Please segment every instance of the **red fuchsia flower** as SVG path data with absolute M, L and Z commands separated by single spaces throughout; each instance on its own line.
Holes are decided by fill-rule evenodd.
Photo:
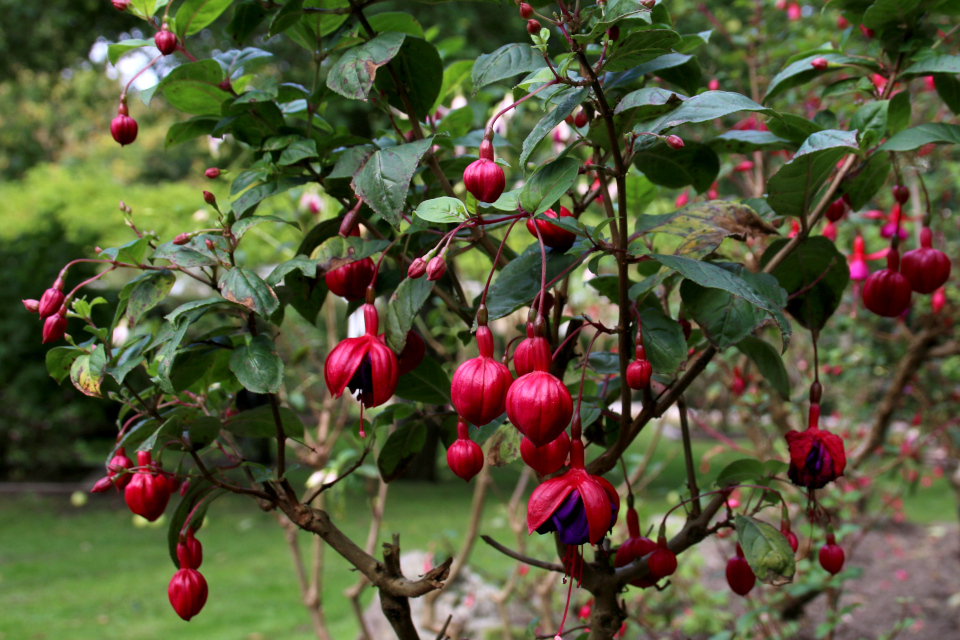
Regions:
M 42 330 L 42 343 L 45 344 L 57 341 L 63 338 L 65 334 L 67 324 L 66 313 L 66 307 L 61 306 L 59 311 L 45 319 Z
M 535 19 L 531 19 L 527 21 L 526 29 L 530 35 L 536 35 L 540 33 L 541 27 L 541 23 Z
M 642 345 L 638 344 L 635 351 L 636 359 L 628 365 L 626 376 L 628 386 L 634 390 L 641 390 L 648 387 L 652 373 L 652 365 L 646 358 L 645 353 L 645 349 Z
M 708 82 L 708 91 L 716 91 L 720 89 L 720 83 L 718 79 L 714 78 Z
M 108 476 L 102 478 L 98 480 L 90 490 L 91 493 L 99 493 L 107 491 L 114 486 L 113 479 Z
M 637 513 L 633 507 L 628 507 L 626 517 L 629 537 L 617 550 L 614 560 L 615 567 L 623 567 L 657 550 L 657 544 L 649 538 L 642 535 L 639 525 Z M 633 581 L 631 584 L 640 588 L 647 588 L 653 586 L 657 581 L 650 575 Z
M 914 291 L 923 294 L 932 293 L 945 284 L 950 275 L 951 263 L 949 259 L 942 251 L 932 248 L 932 233 L 928 226 L 921 230 L 920 247 L 906 252 L 903 257 L 900 272 L 906 277 Z
M 868 277 L 863 286 L 863 303 L 871 311 L 883 317 L 897 317 L 907 310 L 910 305 L 912 292 L 909 280 L 899 272 L 899 254 L 896 249 L 891 248 L 887 255 L 887 268 L 873 273 Z
M 756 577 L 743 554 L 742 548 L 737 544 L 736 551 L 736 555 L 728 561 L 726 569 L 726 578 L 731 590 L 738 595 L 745 596 L 753 589 L 756 581 Z
M 843 440 L 838 436 L 818 427 L 820 412 L 819 398 L 811 402 L 807 430 L 800 432 L 792 430 L 785 434 L 790 454 L 790 465 L 787 475 L 794 484 L 812 490 L 821 488 L 843 474 L 846 462 Z
M 796 237 L 800 232 L 800 227 L 799 222 L 795 219 L 791 219 L 791 229 L 787 237 L 790 238 Z
M 574 119 L 574 125 L 578 128 L 582 128 L 586 126 L 590 121 L 590 113 L 585 109 L 581 108 L 577 114 Z
M 825 58 L 819 57 L 812 60 L 810 64 L 814 69 L 819 70 L 825 70 L 829 67 L 829 63 Z
M 481 447 L 469 438 L 469 427 L 466 421 L 460 416 L 457 425 L 457 438 L 448 448 L 446 454 L 448 466 L 454 474 L 468 482 L 482 469 L 484 461 Z
M 737 397 L 742 396 L 746 389 L 746 382 L 739 367 L 734 367 L 733 374 L 733 380 L 730 389 L 733 394 Z
M 121 102 L 118 108 L 118 115 L 111 121 L 110 128 L 112 137 L 122 146 L 128 145 L 135 141 L 138 131 L 138 126 L 136 121 L 128 115 L 128 109 L 125 102 Z
M 126 456 L 124 447 L 119 447 L 114 454 L 107 466 L 107 477 L 112 479 L 118 490 L 124 490 L 132 478 L 132 474 L 126 472 L 134 466 L 131 459 Z
M 900 185 L 894 185 L 892 188 L 892 194 L 896 202 L 902 205 L 908 201 L 910 197 L 910 191 L 909 187 Z
M 176 553 L 180 568 L 199 569 L 202 563 L 203 557 L 202 544 L 196 539 L 193 527 L 187 527 L 186 534 L 179 537 L 178 543 L 176 549 Z
M 688 190 L 684 190 L 675 200 L 674 207 L 678 209 L 682 208 L 688 204 L 690 199 L 689 192 Z
M 514 351 L 513 362 L 517 376 L 522 376 L 533 371 L 538 368 L 548 370 L 552 363 L 552 353 L 549 342 L 542 334 L 538 336 L 533 322 L 527 322 L 526 326 L 527 338 L 521 341 Z
M 685 145 L 683 139 L 676 135 L 669 135 L 664 138 L 664 140 L 671 149 L 676 150 L 682 149 Z
M 788 4 L 786 11 L 787 16 L 788 20 L 793 21 L 801 20 L 800 19 L 802 16 L 802 10 L 799 4 L 795 2 Z
M 819 551 L 819 562 L 824 569 L 833 575 L 837 574 L 842 570 L 845 560 L 845 555 L 842 547 L 836 544 L 835 536 L 832 532 L 828 532 L 826 538 L 826 543 Z
M 468 165 L 463 174 L 464 184 L 468 192 L 481 202 L 491 203 L 496 201 L 503 193 L 505 186 L 505 175 L 503 170 L 494 160 L 494 151 L 492 142 L 486 139 L 481 142 L 479 150 L 479 159 Z M 539 22 L 535 32 L 539 33 Z M 529 22 L 536 22 L 534 19 Z
M 789 520 L 783 519 L 781 521 L 781 532 L 787 540 L 794 553 L 796 553 L 799 547 L 799 540 L 796 534 L 792 532 Z
M 149 451 L 137 451 L 137 464 L 141 469 L 137 470 L 125 488 L 124 497 L 129 509 L 135 514 L 139 515 L 152 522 L 157 520 L 164 512 L 170 497 L 170 487 L 166 476 L 158 470 L 151 460 L 151 455 Z
M 154 37 L 155 45 L 162 55 L 169 55 L 175 52 L 177 48 L 178 40 L 176 35 L 169 31 L 168 25 L 164 23 L 160 31 L 157 32 Z
M 469 422 L 479 427 L 490 423 L 504 413 L 508 389 L 514 381 L 507 367 L 493 358 L 493 338 L 490 330 L 485 324 L 478 327 L 476 337 L 479 353 L 478 357 L 466 361 L 457 368 L 451 382 L 451 394 L 452 402 L 459 415 Z
M 620 504 L 619 497 L 613 486 L 602 477 L 591 475 L 585 470 L 583 444 L 578 438 L 571 443 L 571 467 L 562 475 L 548 480 L 537 487 L 529 499 L 527 521 L 529 534 L 536 532 L 542 534 L 557 532 L 561 542 L 567 545 L 597 544 L 615 524 Z
M 746 172 L 750 171 L 754 169 L 754 162 L 750 160 L 744 160 L 733 167 L 733 172 Z
M 545 246 L 560 251 L 564 251 L 572 246 L 576 240 L 577 235 L 546 220 L 529 218 L 526 222 L 526 226 L 529 232 L 534 238 L 538 238 L 538 230 Z M 560 218 L 573 218 L 573 214 L 565 207 L 561 206 L 559 216 L 550 208 L 542 214 L 546 217 L 554 219 Z
M 825 214 L 827 219 L 832 222 L 837 222 L 846 214 L 849 209 L 848 200 L 848 196 L 844 195 L 834 200 L 829 206 Z
M 183 620 L 188 621 L 202 610 L 208 595 L 208 587 L 205 579 L 196 569 L 188 568 L 181 568 L 173 576 L 168 586 L 168 597 L 172 606 L 176 612 Z
M 365 335 L 355 338 L 345 339 L 335 347 L 326 360 L 324 370 L 325 381 L 329 391 L 338 399 L 347 387 L 352 392 L 359 392 L 359 397 L 362 407 L 369 408 L 381 405 L 391 398 L 398 383 L 398 364 L 396 355 L 377 337 L 379 319 L 376 307 L 372 304 L 368 303 L 363 306 L 365 325 Z
M 653 577 L 658 580 L 674 574 L 678 565 L 676 556 L 674 552 L 668 548 L 666 539 L 661 526 L 661 533 L 658 537 L 656 548 L 653 552 L 648 560 L 648 566 Z
M 570 449 L 570 440 L 565 431 L 553 441 L 541 447 L 536 447 L 528 438 L 522 438 L 520 449 L 521 457 L 526 464 L 542 476 L 548 475 L 560 470 L 566 462 Z
M 853 252 L 848 258 L 850 275 L 850 279 L 856 281 L 865 281 L 870 274 L 869 268 L 866 262 L 865 251 L 865 244 L 862 236 L 858 233 L 855 238 L 853 244 Z
M 131 0 L 110 0 L 114 8 L 122 12 L 127 10 L 131 4 Z
M 899 202 L 895 203 L 888 216 L 888 221 L 881 229 L 880 235 L 884 238 L 890 238 L 897 234 L 901 240 L 906 240 L 909 236 L 909 231 L 905 228 L 906 224 L 902 220 L 902 207 Z
M 833 242 L 836 242 L 837 236 L 837 229 L 833 222 L 828 220 L 823 229 L 822 230 L 822 235 L 827 238 Z
M 837 28 L 843 30 L 850 26 L 849 22 L 843 15 L 838 15 L 836 23 Z
M 945 305 L 946 301 L 945 287 L 939 287 L 933 294 L 931 298 L 931 310 L 938 315 Z
M 535 370 L 521 376 L 509 387 L 506 398 L 506 410 L 510 422 L 538 448 L 555 440 L 568 425 L 573 414 L 573 403 L 569 392 L 560 379 L 549 373 L 549 363 L 534 362 Z
M 325 272 L 325 282 L 329 290 L 336 295 L 351 301 L 359 300 L 364 298 L 367 288 L 371 284 L 376 273 L 376 266 L 372 259 L 368 257 Z M 354 237 L 359 237 L 359 230 L 355 225 L 348 235 Z

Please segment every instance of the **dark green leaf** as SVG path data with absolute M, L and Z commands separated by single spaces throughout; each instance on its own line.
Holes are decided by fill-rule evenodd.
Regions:
M 303 0 L 287 0 L 271 21 L 268 32 L 270 37 L 274 36 L 285 31 L 299 22 L 302 16 L 302 10 Z
M 765 481 L 768 476 L 768 471 L 763 462 L 754 458 L 741 458 L 726 465 L 720 472 L 715 482 L 716 486 L 722 489 L 744 483 L 756 484 Z
M 157 87 L 156 93 L 163 93 L 172 106 L 181 111 L 197 115 L 221 115 L 221 105 L 233 96 L 219 87 L 224 76 L 220 65 L 215 60 L 208 59 L 181 65 L 175 68 L 161 80 Z
M 822 236 L 811 236 L 802 241 L 773 271 L 780 284 L 790 295 L 801 294 L 789 300 L 786 308 L 801 325 L 816 332 L 823 328 L 829 318 L 838 308 L 849 279 L 849 269 L 845 258 L 830 240 Z M 761 265 L 767 264 L 789 240 L 784 238 L 770 244 L 761 259 Z
M 658 308 L 649 307 L 641 310 L 640 314 L 643 339 L 647 357 L 650 362 L 654 372 L 660 374 L 669 374 L 677 371 L 682 363 L 687 359 L 687 346 L 682 328 L 677 321 Z
M 680 43 L 681 38 L 677 32 L 667 29 L 647 29 L 633 32 L 621 39 L 614 47 L 605 66 L 607 71 L 621 71 L 633 68 L 669 53 L 672 48 Z
M 521 255 L 508 263 L 499 273 L 489 290 L 486 302 L 490 320 L 501 318 L 530 303 L 540 288 L 540 278 L 542 262 L 539 244 L 534 242 L 526 248 Z M 547 282 L 578 260 L 580 257 L 570 252 L 562 253 L 549 250 L 546 252 L 547 264 Z
M 955 144 L 960 142 L 960 125 L 941 123 L 931 123 L 922 125 L 902 131 L 886 141 L 879 149 L 885 151 L 913 151 L 926 144 L 935 143 Z
M 519 161 L 521 166 L 524 166 L 540 141 L 545 137 L 580 105 L 589 96 L 590 88 L 584 87 L 571 93 L 551 112 L 540 120 L 524 141 Z
M 363 167 L 354 179 L 355 194 L 394 227 L 398 227 L 402 210 L 405 203 L 410 182 L 423 154 L 429 149 L 433 141 L 432 137 L 395 147 L 380 150 L 372 154 Z
M 720 170 L 720 161 L 715 152 L 708 146 L 697 142 L 688 141 L 683 148 L 675 150 L 664 144 L 658 144 L 637 153 L 634 160 L 635 166 L 654 184 L 671 188 L 680 188 L 691 185 L 700 193 L 707 191 L 715 180 Z
M 243 0 L 236 5 L 231 21 L 226 28 L 226 32 L 233 40 L 239 44 L 246 42 L 255 32 L 269 13 L 258 0 Z
M 396 396 L 407 400 L 429 404 L 442 405 L 450 402 L 450 379 L 441 366 L 433 358 L 425 357 L 417 368 L 400 378 L 395 392 Z
M 374 82 L 378 69 L 396 56 L 406 38 L 406 34 L 392 32 L 382 33 L 362 45 L 349 49 L 333 66 L 327 78 L 327 87 L 345 97 L 360 100 L 366 100 Z
M 410 37 L 405 39 L 399 51 L 393 59 L 391 65 L 413 108 L 415 117 L 422 120 L 433 113 L 432 107 L 440 92 L 443 81 L 443 64 L 435 46 L 420 37 Z M 393 74 L 384 73 L 377 76 L 374 84 L 376 88 L 384 92 L 390 105 L 406 114 L 407 104 L 403 101 L 394 81 Z M 404 16 L 412 19 L 409 14 L 402 13 L 394 15 Z
M 919 60 L 903 71 L 903 75 L 910 76 L 940 74 L 948 74 L 955 76 L 960 73 L 960 55 L 934 55 Z
M 181 38 L 199 32 L 215 20 L 232 4 L 233 0 L 186 0 L 180 7 L 175 16 L 176 32 Z
M 232 225 L 231 232 L 238 241 L 249 229 L 260 224 L 267 222 L 286 224 L 300 231 L 300 227 L 297 223 L 285 220 L 280 217 L 269 215 L 263 216 L 252 216 L 239 220 Z
M 183 122 L 177 122 L 171 126 L 166 135 L 164 148 L 167 149 L 187 141 L 201 136 L 210 135 L 213 131 L 220 119 L 219 117 L 207 116 L 199 116 Z
M 934 74 L 934 79 L 935 87 L 938 94 L 951 111 L 956 115 L 960 115 L 960 82 L 955 75 L 945 74 Z M 909 97 L 906 102 L 909 106 Z M 905 93 L 909 96 L 909 92 L 900 92 Z
M 767 125 L 771 133 L 779 137 L 790 141 L 798 145 L 804 143 L 809 136 L 815 133 L 822 131 L 823 127 L 803 117 L 787 113 L 783 113 L 780 118 L 772 118 L 767 121 Z
M 739 342 L 736 347 L 751 359 L 767 382 L 785 399 L 789 399 L 790 393 L 790 383 L 788 375 L 781 357 L 773 346 L 761 339 L 754 336 L 750 336 Z
M 390 482 L 401 475 L 425 445 L 427 437 L 427 428 L 421 421 L 409 421 L 397 427 L 384 444 L 377 460 L 378 471 L 385 482 Z
M 384 330 L 386 344 L 396 353 L 400 354 L 405 345 L 408 331 L 412 328 L 416 316 L 432 292 L 434 283 L 426 278 L 422 277 L 418 279 L 405 278 L 391 296 L 387 307 Z
M 161 270 L 150 272 L 146 277 L 140 280 L 131 292 L 127 308 L 127 318 L 130 325 L 135 325 L 142 315 L 154 307 L 166 298 L 176 281 L 176 276 L 166 268 Z
M 230 369 L 245 388 L 254 393 L 275 393 L 282 387 L 284 367 L 283 362 L 275 350 L 275 345 L 271 339 L 263 335 L 258 335 L 251 340 L 249 344 L 238 347 L 233 350 L 229 363 Z
M 889 103 L 888 99 L 870 102 L 858 109 L 852 118 L 849 126 L 850 130 L 858 130 L 861 148 L 868 148 L 874 146 L 881 138 L 886 136 L 888 119 Z
M 866 67 L 872 70 L 877 70 L 876 63 L 864 58 L 855 58 L 836 53 L 821 51 L 816 51 L 793 60 L 772 79 L 763 102 L 767 103 L 772 99 L 790 89 L 803 85 L 824 74 L 833 72 L 843 69 L 846 65 Z M 811 62 L 817 58 L 823 58 L 831 65 L 825 69 L 819 69 L 812 66 Z
M 731 130 L 710 140 L 707 144 L 717 152 L 747 154 L 756 151 L 773 151 L 793 148 L 794 144 L 788 140 L 781 138 L 769 131 L 745 130 Z
M 45 357 L 46 365 L 49 375 L 59 383 L 69 376 L 72 365 L 77 358 L 84 354 L 82 350 L 74 347 L 54 347 L 47 352 Z
M 792 582 L 795 571 L 795 556 L 786 538 L 780 531 L 769 524 L 738 513 L 735 520 L 739 543 L 747 560 L 757 579 L 764 583 L 778 586 Z
M 314 159 L 318 157 L 316 141 L 312 139 L 299 139 L 288 146 L 283 151 L 277 163 L 283 166 L 291 165 L 306 159 Z
M 843 192 L 850 197 L 850 206 L 853 211 L 858 211 L 867 204 L 885 183 L 892 169 L 892 165 L 888 154 L 884 152 L 875 152 L 859 170 L 852 179 L 843 183 Z
M 633 117 L 645 121 L 674 110 L 681 102 L 689 98 L 685 96 L 660 87 L 653 87 L 640 89 L 632 92 L 623 97 L 615 109 L 615 114 L 634 109 Z
M 512 78 L 522 73 L 533 71 L 546 66 L 541 54 L 529 44 L 521 43 L 513 43 L 504 45 L 490 54 L 484 54 L 478 57 L 472 68 L 472 78 L 474 94 L 483 87 L 492 83 Z
M 568 189 L 572 187 L 577 178 L 581 162 L 573 158 L 563 157 L 548 163 L 539 168 L 525 183 L 520 193 L 519 201 L 524 210 L 533 214 L 540 214 L 553 206 Z
M 633 130 L 637 132 L 644 131 L 658 133 L 683 124 L 707 122 L 735 113 L 746 111 L 772 116 L 779 115 L 774 110 L 767 108 L 740 94 L 731 92 L 719 91 L 708 91 L 679 103 L 674 110 L 662 115 L 651 121 L 639 123 Z
M 840 159 L 858 148 L 856 133 L 834 130 L 829 130 L 812 134 L 804 143 L 791 160 L 782 166 L 779 171 L 770 178 L 767 187 L 768 193 L 767 202 L 779 215 L 798 217 L 807 215 L 812 201 L 833 170 Z
M 240 304 L 264 318 L 268 318 L 279 307 L 279 300 L 271 288 L 253 270 L 240 267 L 236 267 L 225 272 L 218 283 L 221 293 L 226 300 Z
M 265 405 L 253 409 L 241 412 L 232 417 L 223 425 L 223 429 L 242 437 L 257 437 L 276 438 L 276 425 L 271 406 Z M 289 438 L 302 439 L 304 432 L 304 427 L 297 414 L 287 407 L 280 407 L 279 411 L 284 432 Z
M 297 178 L 283 178 L 255 186 L 246 191 L 231 204 L 234 212 L 238 217 L 243 215 L 256 205 L 265 199 L 277 195 L 295 187 L 303 185 L 307 182 L 306 178 L 299 177 Z

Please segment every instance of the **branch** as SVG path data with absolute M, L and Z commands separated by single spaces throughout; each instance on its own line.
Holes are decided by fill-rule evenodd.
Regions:
M 531 566 L 563 574 L 567 573 L 562 565 L 539 560 L 512 550 L 500 544 L 488 535 L 481 535 L 481 539 L 490 546 L 507 556 Z

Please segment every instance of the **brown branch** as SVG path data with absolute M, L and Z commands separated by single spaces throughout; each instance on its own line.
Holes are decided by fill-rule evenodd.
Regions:
M 692 454 L 692 447 L 689 428 L 686 403 L 682 395 L 677 399 L 677 404 L 680 416 L 680 420 L 688 487 L 691 495 L 691 515 L 695 517 L 699 516 L 701 512 L 701 508 L 694 464 Z
M 559 573 L 565 573 L 565 569 L 562 565 L 539 560 L 525 555 L 508 548 L 497 542 L 491 537 L 487 535 L 483 535 L 479 537 L 486 543 L 495 549 L 508 556 L 525 564 L 535 567 Z

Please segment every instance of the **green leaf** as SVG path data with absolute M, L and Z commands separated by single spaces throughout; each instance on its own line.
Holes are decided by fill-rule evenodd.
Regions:
M 419 22 L 410 13 L 402 12 L 386 12 L 373 15 L 368 18 L 370 24 L 374 32 L 378 33 L 387 32 L 399 32 L 414 36 L 420 39 L 425 37 L 423 29 Z
M 634 165 L 654 184 L 671 188 L 680 188 L 691 185 L 700 193 L 707 191 L 715 180 L 720 170 L 720 161 L 715 152 L 708 146 L 698 142 L 688 141 L 683 148 L 674 150 L 665 144 L 659 144 L 636 153 Z
M 240 412 L 224 423 L 222 428 L 240 437 L 257 437 L 276 438 L 276 425 L 271 406 L 265 405 L 249 410 Z M 287 407 L 280 406 L 279 411 L 284 432 L 289 437 L 302 440 L 304 432 L 304 427 L 297 414 Z
M 669 53 L 673 47 L 680 43 L 682 37 L 676 32 L 669 29 L 646 29 L 631 33 L 618 41 L 610 53 L 605 69 L 609 71 L 621 71 L 633 68 Z
M 204 312 L 214 307 L 234 308 L 238 309 L 241 308 L 219 297 L 211 297 L 182 304 L 173 311 L 164 317 L 170 324 L 176 324 L 180 317 L 186 314 L 189 316 L 198 311 Z
M 524 210 L 532 214 L 540 214 L 551 208 L 573 185 L 577 178 L 580 165 L 579 161 L 573 158 L 562 157 L 541 166 L 525 183 L 520 193 L 519 201 Z
M 438 223 L 458 223 L 464 221 L 469 215 L 463 202 L 457 198 L 443 196 L 422 202 L 417 208 L 415 212 L 416 216 L 421 219 L 426 221 Z
M 395 393 L 397 397 L 412 401 L 428 404 L 441 405 L 450 403 L 450 378 L 437 361 L 429 357 L 425 357 L 417 368 L 400 378 Z
M 767 313 L 746 300 L 725 290 L 703 287 L 691 280 L 686 280 L 681 284 L 680 291 L 684 306 L 701 329 L 708 340 L 721 351 L 751 335 L 753 331 L 767 321 Z M 718 266 L 740 277 L 757 291 L 782 307 L 786 304 L 786 293 L 779 286 L 775 277 L 769 274 L 751 273 L 741 264 L 719 263 Z
M 427 437 L 427 428 L 421 421 L 409 421 L 397 427 L 395 431 L 388 437 L 377 460 L 377 467 L 384 482 L 390 482 L 400 476 L 416 457 L 426 443 Z
M 742 458 L 731 462 L 724 467 L 720 472 L 715 482 L 716 486 L 722 489 L 744 483 L 757 484 L 766 480 L 768 476 L 768 471 L 763 462 L 754 458 Z
M 920 0 L 875 0 L 865 11 L 863 15 L 863 25 L 870 29 L 879 30 L 890 24 L 898 24 L 910 21 L 910 14 L 920 5 Z
M 522 73 L 534 71 L 546 65 L 538 50 L 534 49 L 531 45 L 522 43 L 510 43 L 502 46 L 492 53 L 479 56 L 473 66 L 471 75 L 474 94 L 483 87 L 495 82 L 512 78 Z
M 240 382 L 248 390 L 255 393 L 276 393 L 282 387 L 284 367 L 283 362 L 275 350 L 275 346 L 272 340 L 266 336 L 258 335 L 252 339 L 248 345 L 240 346 L 233 350 L 230 359 L 229 366 Z
M 960 125 L 941 123 L 931 123 L 904 130 L 888 139 L 878 150 L 899 152 L 916 150 L 926 144 L 935 143 L 942 143 L 955 144 L 960 143 Z
M 196 385 L 202 393 L 210 384 L 230 377 L 229 365 L 231 350 L 222 347 L 205 344 L 189 346 L 177 352 L 169 377 L 173 389 L 178 393 L 189 390 Z
M 434 283 L 422 277 L 417 279 L 405 278 L 391 296 L 387 306 L 384 326 L 386 344 L 396 353 L 401 353 L 406 343 L 407 333 L 412 327 L 416 316 L 432 292 Z
M 318 158 L 316 140 L 310 139 L 300 139 L 287 146 L 283 151 L 278 161 L 281 166 L 288 166 L 307 159 L 313 159 Z
M 406 38 L 405 34 L 392 32 L 382 33 L 360 46 L 349 49 L 333 66 L 327 77 L 327 87 L 342 96 L 353 99 L 366 100 L 373 85 L 378 68 L 389 62 L 397 55 Z
M 769 204 L 779 215 L 798 217 L 807 215 L 812 201 L 835 168 L 840 159 L 858 148 L 856 133 L 836 130 L 828 130 L 813 134 L 808 138 L 790 161 L 785 164 L 769 179 L 767 187 Z
M 468 106 L 464 106 L 448 113 L 440 122 L 437 128 L 437 134 L 441 134 L 446 133 L 452 140 L 468 134 L 472 128 L 474 118 L 474 114 L 472 108 Z
M 287 0 L 271 21 L 268 32 L 271 37 L 283 32 L 299 23 L 303 15 L 302 10 L 303 0 Z
M 764 583 L 778 586 L 792 582 L 795 571 L 795 556 L 786 538 L 780 531 L 769 524 L 737 513 L 735 520 L 739 543 L 747 560 L 757 579 Z
M 84 355 L 83 351 L 74 347 L 54 347 L 46 353 L 45 360 L 48 373 L 52 377 L 60 384 L 69 375 L 73 364 L 80 356 Z
M 830 240 L 822 236 L 811 236 L 802 241 L 777 267 L 773 272 L 780 284 L 790 295 L 799 294 L 789 300 L 786 308 L 801 325 L 815 332 L 823 328 L 830 317 L 838 308 L 849 279 L 849 269 L 845 258 Z M 761 259 L 761 265 L 767 264 L 789 240 L 784 237 L 770 244 Z
M 615 109 L 615 114 L 619 114 L 627 110 L 636 109 L 632 116 L 640 120 L 647 120 L 672 111 L 688 97 L 660 87 L 638 89 L 624 96 Z
M 947 74 L 934 74 L 934 79 L 935 87 L 938 94 L 951 111 L 956 115 L 960 114 L 960 82 L 955 75 Z M 909 98 L 905 101 L 909 107 Z M 900 92 L 905 93 L 909 96 L 909 92 Z
M 765 380 L 785 399 L 789 399 L 790 393 L 790 381 L 782 359 L 774 347 L 767 342 L 754 336 L 749 336 L 738 343 L 736 347 L 754 363 Z
M 584 87 L 571 93 L 551 112 L 539 121 L 524 141 L 519 161 L 521 166 L 524 166 L 540 141 L 545 137 L 580 105 L 586 99 L 590 92 L 590 88 Z
M 273 290 L 253 270 L 240 267 L 236 267 L 225 272 L 220 279 L 219 286 L 221 293 L 226 300 L 237 303 L 258 314 L 263 318 L 268 318 L 279 306 L 279 301 Z
M 127 318 L 130 325 L 135 325 L 142 315 L 154 307 L 166 298 L 176 281 L 176 276 L 166 268 L 161 270 L 150 272 L 137 283 L 130 295 L 127 311 Z
M 676 320 L 670 317 L 659 308 L 648 307 L 641 310 L 640 314 L 643 339 L 647 357 L 655 373 L 662 374 L 675 373 L 687 358 L 687 345 L 682 328 Z M 619 374 L 619 363 L 616 370 Z
M 855 58 L 846 56 L 840 53 L 832 53 L 825 51 L 815 51 L 801 56 L 797 56 L 772 79 L 762 102 L 767 103 L 775 97 L 791 89 L 805 84 L 822 75 L 840 70 L 849 65 L 867 68 L 873 70 L 877 70 L 877 64 L 865 58 Z M 819 69 L 812 66 L 811 62 L 817 58 L 822 58 L 831 64 L 825 69 Z
M 120 42 L 108 45 L 108 59 L 112 65 L 116 65 L 119 59 L 124 53 L 146 46 L 154 46 L 154 40 L 138 39 L 127 39 Z
M 883 186 L 892 169 L 892 164 L 887 153 L 883 152 L 874 152 L 851 180 L 843 184 L 844 193 L 849 196 L 851 210 L 857 211 L 864 207 Z
M 822 131 L 825 129 L 818 124 L 800 116 L 787 113 L 782 113 L 780 118 L 772 118 L 766 122 L 771 133 L 779 137 L 799 145 L 804 143 L 808 137 L 815 133 Z
M 771 151 L 791 149 L 795 145 L 790 141 L 779 137 L 768 131 L 744 130 L 731 130 L 712 139 L 707 142 L 710 147 L 719 153 L 729 153 L 748 154 L 754 151 Z
M 645 131 L 658 133 L 683 124 L 707 122 L 735 113 L 747 111 L 759 113 L 770 116 L 778 116 L 777 112 L 765 107 L 738 93 L 719 91 L 708 91 L 683 101 L 673 110 L 656 118 L 655 120 L 638 124 L 634 129 L 635 132 Z
M 660 189 L 644 176 L 632 172 L 626 176 L 626 187 L 628 211 L 632 214 L 637 215 L 643 214 L 648 207 L 655 201 Z M 603 223 L 595 229 L 595 234 L 599 234 L 602 230 Z
M 432 136 L 422 140 L 377 151 L 371 155 L 354 179 L 353 184 L 357 197 L 361 198 L 376 212 L 395 228 L 399 226 L 400 216 L 407 197 L 409 186 L 420 160 L 430 147 L 433 140 Z
M 236 6 L 231 19 L 226 28 L 226 34 L 234 41 L 241 44 L 247 41 L 256 31 L 268 14 L 267 10 L 256 0 L 241 0 Z
M 859 132 L 860 146 L 865 149 L 874 146 L 881 138 L 886 136 L 889 106 L 889 100 L 879 100 L 881 101 L 870 102 L 858 109 L 852 118 L 849 126 L 850 130 L 855 130 Z
M 517 428 L 507 422 L 499 425 L 497 429 L 490 438 L 490 442 L 487 448 L 487 460 L 491 466 L 496 467 L 506 466 L 520 457 L 520 448 L 522 436 Z
M 954 76 L 960 73 L 960 55 L 933 55 L 919 60 L 906 69 L 902 74 L 906 76 L 911 76 L 941 74 L 948 74 Z
M 163 93 L 172 106 L 181 111 L 197 115 L 220 115 L 223 103 L 233 96 L 219 87 L 224 75 L 218 61 L 207 59 L 196 62 L 187 63 L 174 68 L 157 85 L 156 94 Z
M 441 88 L 436 100 L 431 111 L 435 111 L 446 99 L 454 91 L 470 76 L 474 64 L 474 60 L 460 60 L 453 63 L 444 70 Z
M 721 267 L 711 263 L 678 256 L 650 254 L 651 256 L 665 266 L 678 272 L 685 277 L 704 287 L 722 289 L 745 299 L 749 302 L 769 312 L 779 327 L 784 351 L 788 346 L 792 330 L 789 322 L 783 314 L 779 305 L 768 297 L 757 292 L 753 286 L 740 277 L 725 270 Z
M 213 22 L 232 4 L 233 0 L 186 0 L 180 7 L 175 16 L 176 32 L 181 38 L 198 32 Z
M 297 223 L 289 221 L 279 217 L 270 215 L 262 216 L 250 216 L 237 221 L 231 226 L 231 232 L 238 241 L 250 229 L 260 224 L 268 222 L 279 223 L 288 225 L 300 231 L 300 227 Z
M 398 78 L 408 97 L 416 118 L 422 120 L 433 113 L 432 107 L 442 88 L 444 68 L 439 53 L 434 45 L 421 38 L 412 36 L 406 38 L 390 64 Z M 376 88 L 384 92 L 390 105 L 402 112 L 407 113 L 407 106 L 394 82 L 393 74 L 379 74 L 374 81 Z M 410 17 L 405 12 L 397 15 Z
M 645 6 L 638 0 L 611 0 L 604 8 L 602 16 L 598 16 L 598 21 L 587 34 L 577 34 L 573 36 L 574 40 L 582 44 L 591 44 L 603 33 L 618 21 L 626 19 L 639 20 L 650 23 L 650 9 Z
M 164 148 L 166 149 L 201 136 L 210 135 L 214 130 L 220 120 L 220 116 L 198 116 L 189 120 L 173 124 L 168 131 L 165 139 Z
M 499 273 L 489 290 L 486 301 L 489 319 L 494 320 L 508 315 L 522 306 L 529 304 L 540 289 L 540 278 L 542 262 L 539 244 L 535 242 L 529 245 L 520 256 L 509 262 Z M 546 254 L 547 262 L 547 282 L 582 258 L 570 252 L 561 253 L 548 250 Z
M 295 178 L 283 178 L 255 186 L 242 193 L 232 204 L 232 208 L 237 217 L 242 216 L 265 199 L 275 196 L 292 188 L 306 184 L 308 178 L 300 177 Z

